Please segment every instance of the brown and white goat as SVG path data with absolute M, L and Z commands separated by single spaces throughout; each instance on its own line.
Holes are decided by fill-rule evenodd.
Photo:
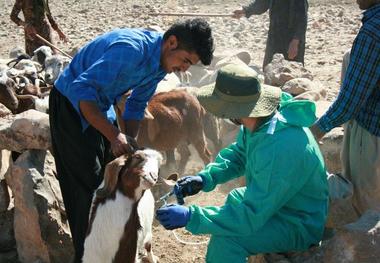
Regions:
M 127 262 L 132 263 L 139 262 L 143 259 L 153 263 L 157 263 L 157 257 L 153 255 L 151 244 L 152 236 L 151 232 L 154 213 L 154 200 L 150 188 L 154 186 L 158 179 L 159 167 L 163 158 L 160 153 L 154 150 L 148 149 L 138 150 L 131 155 L 122 155 L 107 165 L 105 171 L 104 180 L 94 196 L 89 221 L 89 226 L 84 246 L 84 250 L 83 263 L 100 263 L 111 262 L 116 263 Z

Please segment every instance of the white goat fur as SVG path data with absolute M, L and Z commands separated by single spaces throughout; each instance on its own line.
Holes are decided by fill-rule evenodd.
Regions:
M 68 58 L 64 56 L 58 55 L 52 55 L 54 56 L 47 57 L 44 64 L 45 68 L 45 82 L 52 85 L 58 77 L 63 71 L 65 67 L 69 64 L 71 60 Z
M 33 51 L 34 55 L 33 53 L 32 60 L 40 63 L 42 63 L 39 61 L 38 54 L 39 53 L 43 53 L 45 56 L 45 60 L 48 56 L 49 57 L 53 55 L 53 52 L 51 48 L 47 46 L 43 46 L 45 45 L 41 46 Z
M 123 235 L 125 226 L 130 216 L 133 206 L 136 201 L 127 197 L 117 189 L 115 199 L 107 199 L 105 203 L 99 205 L 96 212 L 96 215 L 92 224 L 91 231 L 85 240 L 84 249 L 83 263 L 104 263 L 112 262 L 119 247 L 119 242 Z M 162 161 L 162 157 L 160 153 L 154 150 L 146 149 L 142 151 L 147 155 L 147 159 L 142 168 L 143 173 L 145 178 L 151 175 L 156 178 L 153 184 L 140 177 L 140 184 L 135 191 L 135 197 L 138 201 L 139 196 L 143 193 L 138 205 L 137 209 L 139 217 L 141 228 L 138 233 L 136 262 L 141 262 L 137 254 L 145 252 L 144 244 L 152 239 L 152 225 L 154 214 L 154 199 L 152 193 L 148 188 L 152 187 L 157 180 L 158 176 L 159 167 Z M 150 262 L 156 262 L 152 253 L 149 256 Z M 100 187 L 104 187 L 104 180 Z

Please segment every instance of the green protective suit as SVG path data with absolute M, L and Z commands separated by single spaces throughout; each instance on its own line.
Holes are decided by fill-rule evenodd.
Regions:
M 245 175 L 246 181 L 246 187 L 238 188 L 230 192 L 224 205 L 220 207 L 213 206 L 201 207 L 194 205 L 190 206 L 191 216 L 186 229 L 194 234 L 212 234 L 207 253 L 206 262 L 231 263 L 245 262 L 248 256 L 260 253 L 281 252 L 308 249 L 312 244 L 317 244 L 321 239 L 328 210 L 328 190 L 326 174 L 323 158 L 315 139 L 307 127 L 311 126 L 316 119 L 315 114 L 315 103 L 308 101 L 294 101 L 290 95 L 283 93 L 279 110 L 274 116 L 253 133 L 242 126 L 237 137 L 237 141 L 221 151 L 214 162 L 209 164 L 199 174 L 203 179 L 204 184 L 203 191 L 207 192 L 213 190 L 218 185 L 238 177 Z

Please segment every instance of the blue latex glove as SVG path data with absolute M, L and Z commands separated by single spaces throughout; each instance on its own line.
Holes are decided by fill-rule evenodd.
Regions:
M 178 180 L 175 186 L 174 187 L 174 194 L 176 195 L 178 204 L 182 204 L 184 203 L 183 199 L 184 197 L 194 195 L 198 193 L 203 187 L 203 181 L 201 176 L 195 175 L 197 176 L 185 176 Z
M 169 204 L 171 205 L 167 205 L 160 208 L 156 211 L 156 217 L 159 222 L 168 230 L 172 230 L 178 228 L 186 226 L 190 218 L 191 213 L 189 208 L 188 207 L 175 204 Z

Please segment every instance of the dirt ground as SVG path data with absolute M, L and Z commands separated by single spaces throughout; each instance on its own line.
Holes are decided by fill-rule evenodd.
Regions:
M 59 42 L 56 34 L 54 34 L 57 46 L 68 52 L 74 48 L 82 45 L 96 36 L 117 27 L 145 27 L 153 25 L 159 26 L 164 30 L 179 17 L 149 16 L 148 12 L 178 12 L 201 13 L 215 13 L 228 14 L 250 1 L 202 0 L 160 0 L 156 1 L 104 0 L 50 0 L 50 9 L 57 22 L 70 40 L 67 44 Z M 320 82 L 327 91 L 329 101 L 333 100 L 339 89 L 340 69 L 343 53 L 351 47 L 353 39 L 357 33 L 361 23 L 361 13 L 355 1 L 341 0 L 310 0 L 305 61 L 305 67 L 313 73 L 315 80 Z M 218 50 L 244 48 L 250 52 L 252 59 L 251 64 L 262 65 L 268 24 L 268 13 L 260 16 L 254 16 L 249 19 L 237 20 L 225 17 L 206 18 L 212 26 Z M 203 243 L 195 245 L 182 244 L 176 239 L 171 231 L 166 231 L 160 226 L 154 226 L 154 251 L 162 263 L 171 263 L 178 262 L 189 263 L 204 262 L 208 236 L 194 236 L 183 230 L 176 231 L 180 238 L 188 242 Z M 10 0 L 0 0 L 0 58 L 7 58 L 10 50 L 15 47 L 24 45 L 23 30 L 10 21 L 9 17 L 14 1 Z M 225 198 L 225 193 L 217 189 L 211 193 L 202 193 L 195 197 L 187 200 L 187 204 L 208 205 L 219 205 L 223 203 Z M 201 169 L 203 165 L 195 158 L 188 164 L 186 173 L 191 174 Z

